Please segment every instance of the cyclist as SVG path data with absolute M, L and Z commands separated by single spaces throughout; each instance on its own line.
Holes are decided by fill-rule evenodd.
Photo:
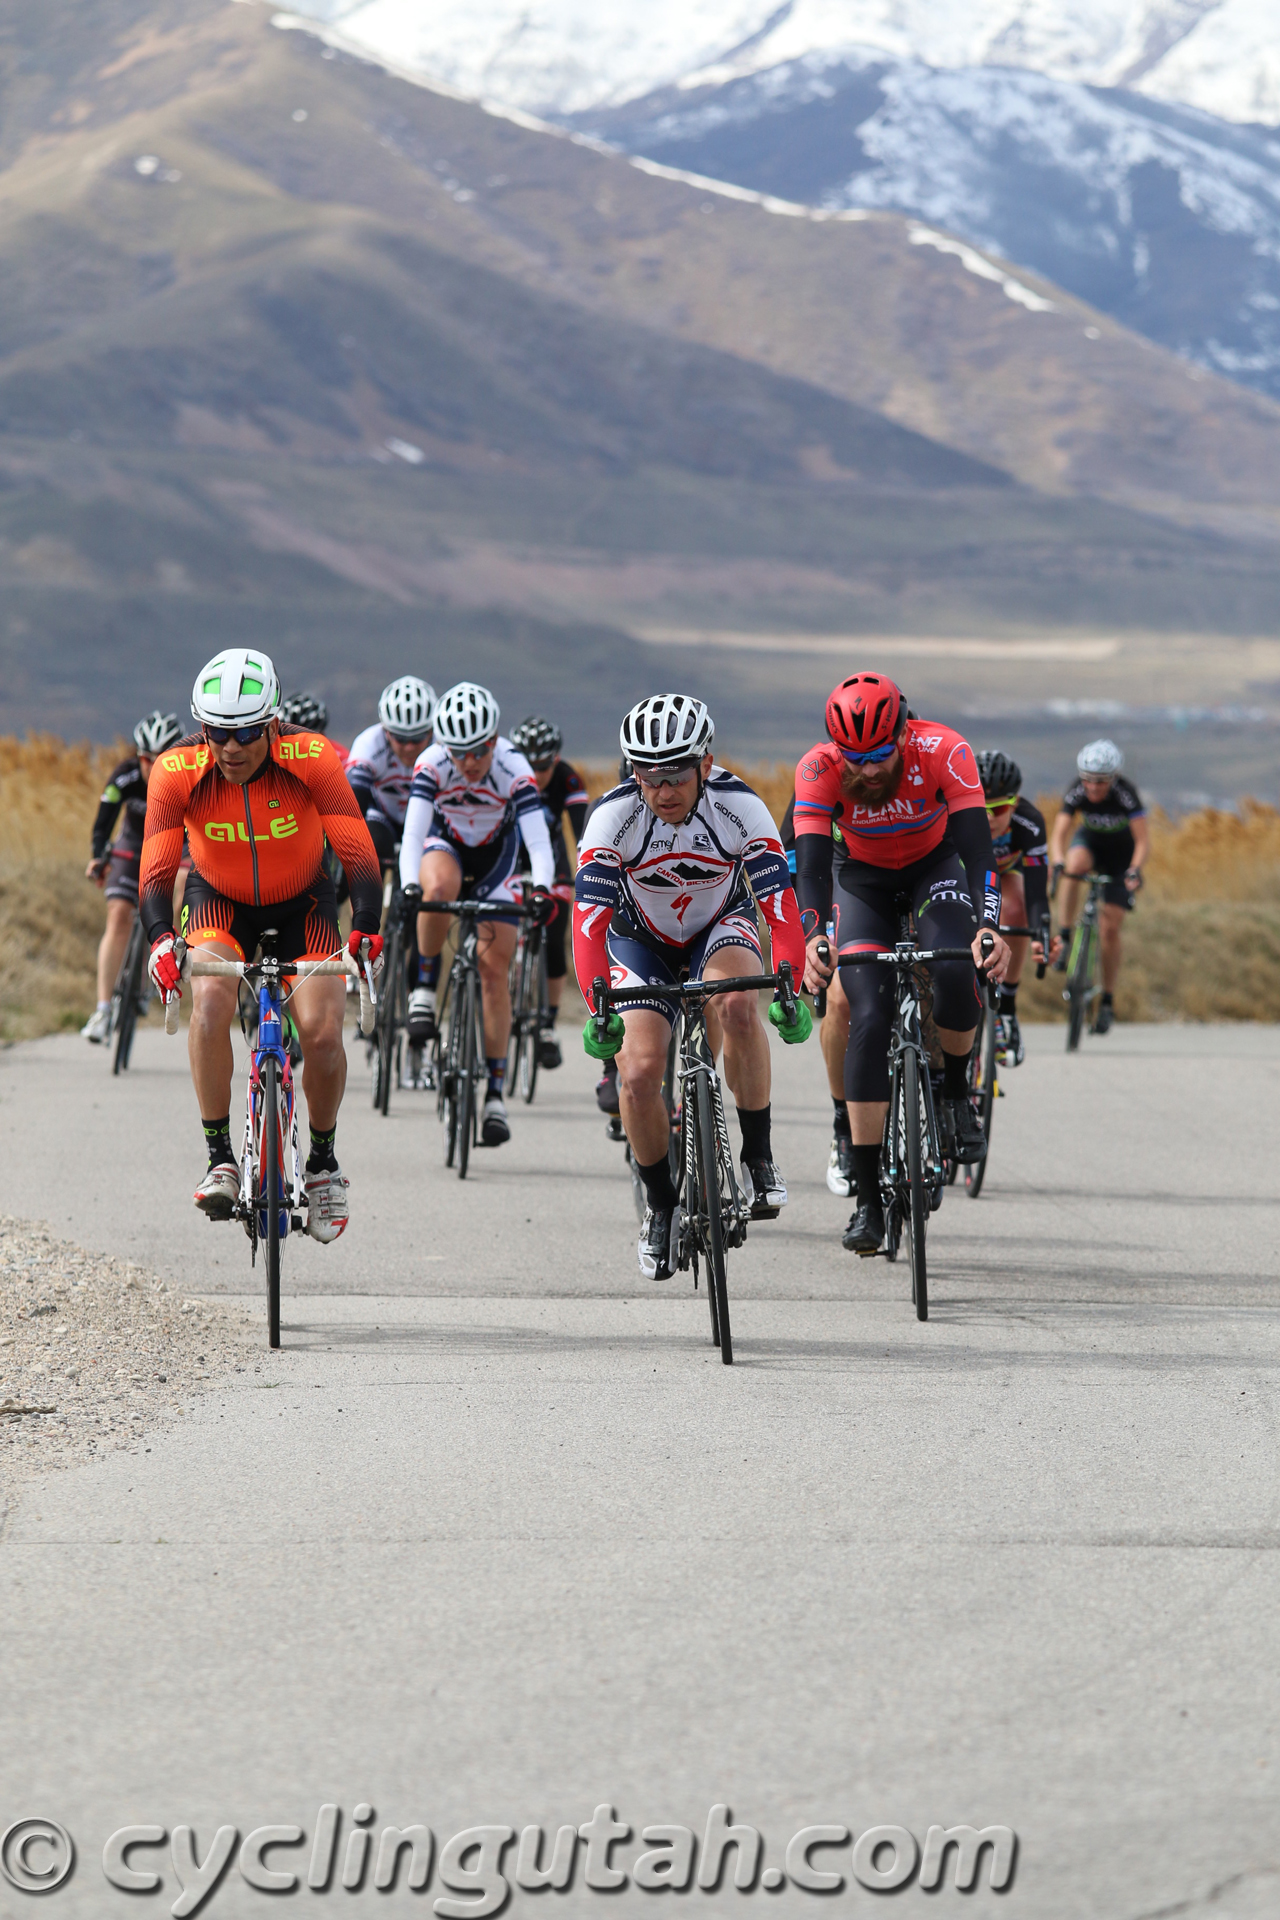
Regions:
M 572 872 L 562 822 L 567 812 L 576 843 L 582 840 L 590 797 L 578 772 L 559 756 L 563 738 L 560 728 L 541 716 L 529 716 L 511 731 L 511 744 L 528 759 L 547 816 L 555 865 L 555 912 L 546 929 L 548 1022 L 539 1044 L 539 1065 L 548 1070 L 562 1065 L 561 1046 L 554 1032 L 567 974 L 566 929 L 573 892 Z M 522 850 L 521 869 L 528 869 L 528 850 Z
M 1065 794 L 1053 828 L 1050 853 L 1055 881 L 1060 871 L 1064 876 L 1060 914 L 1062 948 L 1056 965 L 1064 966 L 1085 876 L 1094 871 L 1107 877 L 1099 918 L 1103 989 L 1093 1031 L 1105 1035 L 1114 1023 L 1114 991 L 1121 963 L 1121 932 L 1124 914 L 1132 909 L 1149 851 L 1149 832 L 1144 805 L 1136 788 L 1121 776 L 1123 753 L 1112 741 L 1101 739 L 1084 746 L 1077 758 L 1078 777 Z
M 838 956 L 893 948 L 899 937 L 899 902 L 910 902 L 922 946 L 972 947 L 973 956 L 998 982 L 1004 979 L 1011 954 L 998 934 L 999 904 L 991 838 L 972 749 L 948 727 L 911 718 L 900 689 L 884 675 L 859 672 L 836 686 L 826 704 L 828 739 L 807 753 L 797 766 L 795 810 L 797 889 L 808 940 L 807 986 L 816 991 L 831 977 L 815 952 L 827 922 L 833 919 Z M 844 1085 L 849 1117 L 857 1205 L 842 1240 L 847 1250 L 873 1253 L 883 1241 L 884 1223 L 879 1187 L 879 1157 L 889 1090 L 888 1045 L 892 1004 L 888 969 L 846 964 L 840 974 L 851 1012 Z M 967 1069 L 979 1004 L 974 963 L 967 959 L 933 964 L 934 1017 L 944 1056 L 943 1102 L 960 1162 L 981 1160 L 987 1143 L 968 1099 Z M 993 951 L 984 963 L 979 943 L 984 931 L 993 933 Z M 832 895 L 833 830 L 842 836 Z
M 408 674 L 388 684 L 378 699 L 379 722 L 361 731 L 346 756 L 346 773 L 370 832 L 383 871 L 395 865 L 416 759 L 432 741 L 432 724 L 436 702 L 431 684 Z M 406 921 L 406 978 L 411 989 L 417 979 L 419 963 L 415 918 L 411 914 Z M 412 1048 L 419 1049 L 428 1036 L 420 1020 L 416 1023 L 410 1006 L 406 1033 Z
M 528 849 L 531 867 L 530 903 L 544 923 L 551 910 L 554 861 L 547 821 L 529 763 L 498 730 L 499 708 L 490 691 L 465 680 L 443 694 L 435 710 L 435 739 L 415 765 L 401 843 L 400 872 L 408 910 L 422 900 L 484 899 L 516 908 L 520 843 Z M 518 910 L 509 916 L 495 915 L 480 924 L 479 954 L 488 1083 L 480 1122 L 483 1144 L 496 1147 L 511 1138 L 503 1095 L 511 1018 L 509 967 L 515 948 Z M 434 1038 L 440 956 L 448 931 L 447 915 L 418 914 L 419 979 L 409 1002 L 409 1033 Z
M 281 723 L 328 737 L 329 714 L 326 702 L 319 696 L 306 692 L 300 692 L 283 698 L 280 714 Z M 328 740 L 344 767 L 347 760 L 347 750 L 334 740 Z
M 1007 924 L 1030 926 L 1040 931 L 1034 946 L 1026 936 L 1009 939 L 1011 961 L 1001 988 L 998 1011 L 998 1040 L 1006 1062 L 1019 1066 L 1026 1057 L 1017 1016 L 1016 994 L 1029 947 L 1038 961 L 1055 951 L 1048 942 L 1047 853 L 1045 821 L 1037 808 L 1020 793 L 1022 774 L 1019 765 L 1002 752 L 991 750 L 976 755 L 992 837 L 995 865 L 1000 878 L 1002 920 Z
M 191 708 L 200 728 L 160 757 L 150 783 L 141 873 L 141 912 L 151 947 L 149 972 L 164 997 L 181 992 L 181 974 L 172 921 L 171 890 L 186 831 L 193 861 L 181 915 L 182 938 L 211 957 L 252 959 L 264 930 L 277 930 L 276 952 L 285 960 L 326 959 L 342 946 L 333 883 L 323 861 L 326 838 L 342 861 L 351 889 L 354 920 L 347 951 L 380 957 L 381 882 L 374 846 L 332 747 L 318 734 L 281 726 L 279 684 L 267 655 L 240 648 L 225 650 L 206 665 L 195 682 Z M 349 1221 L 347 1187 L 335 1154 L 336 1123 L 347 1072 L 342 1030 L 346 995 L 343 979 L 323 976 L 300 984 L 288 1003 L 304 1050 L 303 1084 L 311 1130 L 306 1167 L 307 1231 L 322 1243 L 337 1239 Z M 208 1154 L 208 1170 L 194 1192 L 195 1205 L 215 1220 L 229 1218 L 238 1196 L 239 1175 L 230 1138 L 231 1024 L 237 1005 L 238 981 L 219 978 L 195 979 L 188 1048 Z
M 620 731 L 621 746 L 633 772 L 592 811 L 580 849 L 575 891 L 574 954 L 578 982 L 589 1003 L 596 976 L 620 989 L 753 974 L 761 970 L 757 901 L 771 932 L 774 966 L 789 960 L 799 982 L 805 956 L 799 914 L 777 827 L 761 799 L 745 783 L 713 762 L 713 720 L 702 702 L 681 693 L 644 698 L 625 715 Z M 656 999 L 611 1015 L 606 1040 L 597 1041 L 591 1021 L 584 1030 L 584 1047 L 593 1058 L 617 1057 L 622 1120 L 649 1200 L 638 1248 L 641 1273 L 657 1281 L 671 1276 L 677 1255 L 679 1207 L 668 1160 L 669 1122 L 661 1092 L 674 1016 L 669 1003 Z M 720 995 L 716 1001 L 724 1036 L 725 1077 L 736 1102 L 741 1133 L 743 1186 L 754 1218 L 773 1217 L 787 1201 L 786 1185 L 773 1159 L 770 1120 L 771 1062 L 754 992 Z M 769 1015 L 789 1044 L 807 1038 L 813 1021 L 802 1001 L 789 1029 L 776 1002 Z
M 111 995 L 128 945 L 138 901 L 138 877 L 145 822 L 147 786 L 156 756 L 181 739 L 183 730 L 176 714 L 163 714 L 156 710 L 139 721 L 132 731 L 136 753 L 115 767 L 102 793 L 92 827 L 91 856 L 85 876 L 103 889 L 107 905 L 107 920 L 97 955 L 97 1005 L 81 1032 L 82 1036 L 95 1045 L 107 1041 L 111 1028 Z M 123 823 L 113 846 L 110 838 L 123 811 Z
M 855 1192 L 850 1124 L 844 1089 L 844 1064 L 850 1025 L 850 1011 L 837 970 L 827 986 L 826 1010 L 819 1027 L 820 1043 L 833 1109 L 833 1131 L 826 1173 L 826 1183 L 830 1192 L 849 1199 Z M 794 816 L 795 799 L 793 794 L 784 813 L 780 831 L 794 885 L 796 865 Z M 834 928 L 828 923 L 827 932 L 829 950 L 834 940 Z M 832 834 L 838 845 L 839 829 L 833 825 Z

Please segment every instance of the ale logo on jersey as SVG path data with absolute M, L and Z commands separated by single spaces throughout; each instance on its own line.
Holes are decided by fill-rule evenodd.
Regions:
M 249 836 L 244 821 L 228 822 L 209 821 L 204 824 L 205 837 L 216 843 L 232 844 L 238 841 L 248 844 Z M 299 830 L 295 814 L 291 812 L 269 823 L 271 833 L 254 833 L 254 841 L 263 841 L 269 837 L 279 840 L 297 834 Z

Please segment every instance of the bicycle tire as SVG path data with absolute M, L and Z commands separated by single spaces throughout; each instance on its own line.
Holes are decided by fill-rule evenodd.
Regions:
M 459 995 L 451 991 L 448 1033 L 440 1054 L 438 1098 L 438 1111 L 444 1134 L 445 1166 L 453 1168 L 456 1153 L 458 1112 L 456 1093 L 458 1078 L 458 1065 L 457 1060 L 459 1035 L 456 1022 Z
M 979 1039 L 981 1050 L 981 1075 L 979 1089 L 979 1113 L 987 1143 L 987 1153 L 982 1160 L 965 1165 L 965 1186 L 969 1197 L 976 1199 L 981 1193 L 990 1151 L 991 1129 L 999 1084 L 996 1039 L 997 1022 L 995 1012 L 988 1007 L 983 1009 Z
M 898 1202 L 895 1196 L 884 1209 L 885 1225 L 885 1236 L 884 1249 L 885 1257 L 891 1262 L 896 1262 L 900 1246 L 901 1236 L 901 1215 Z
M 1078 1050 L 1084 1023 L 1092 958 L 1091 928 L 1077 927 L 1067 986 L 1068 1014 L 1067 1051 Z
M 912 1283 L 912 1297 L 918 1321 L 928 1319 L 927 1265 L 925 1244 L 926 1226 L 929 1208 L 925 1193 L 921 1150 L 923 1117 L 918 1057 L 912 1049 L 905 1048 L 902 1055 L 903 1105 L 908 1193 L 907 1225 Z
M 535 1095 L 540 1064 L 539 1052 L 543 1033 L 543 1014 L 546 1004 L 545 947 L 540 936 L 535 947 L 529 950 L 528 966 L 529 978 L 526 994 L 525 1036 L 520 1065 L 520 1092 L 525 1104 L 531 1104 Z
M 281 1254 L 279 1066 L 274 1055 L 268 1054 L 263 1060 L 261 1070 L 261 1126 L 262 1150 L 259 1159 L 260 1186 L 259 1195 L 267 1204 L 258 1210 L 265 1214 L 265 1248 L 269 1347 L 277 1350 L 280 1345 L 280 1262 Z
M 113 1076 L 129 1067 L 142 990 L 144 937 L 139 919 L 135 922 L 112 996 L 113 1023 L 117 1029 L 113 1060 Z
M 404 966 L 404 934 L 402 924 L 396 923 L 391 932 L 383 975 L 384 989 L 379 1001 L 378 1012 L 374 1104 L 378 1112 L 385 1117 L 389 1111 L 389 1097 L 396 1066 L 397 1006 L 403 984 Z
M 728 1300 L 720 1155 L 708 1077 L 704 1072 L 696 1076 L 696 1144 L 699 1179 L 699 1208 L 705 1230 L 704 1249 L 708 1273 L 708 1292 L 714 1296 L 717 1342 L 723 1364 L 732 1365 L 733 1352 Z
M 469 970 L 460 996 L 458 1009 L 461 1025 L 456 1095 L 458 1118 L 458 1172 L 460 1180 L 466 1178 L 474 1131 L 476 1055 L 476 1038 L 475 977 Z

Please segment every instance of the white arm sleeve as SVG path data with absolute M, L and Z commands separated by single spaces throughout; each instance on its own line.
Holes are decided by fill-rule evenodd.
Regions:
M 549 889 L 554 885 L 555 873 L 554 858 L 546 816 L 541 806 L 518 813 L 519 830 L 530 856 L 532 884 Z
M 419 885 L 423 846 L 434 819 L 434 801 L 426 796 L 412 796 L 408 803 L 402 831 L 400 855 L 400 882 L 402 888 Z

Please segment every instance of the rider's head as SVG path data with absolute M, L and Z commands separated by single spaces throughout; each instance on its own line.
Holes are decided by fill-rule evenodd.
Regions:
M 166 714 L 157 709 L 140 720 L 133 729 L 133 738 L 144 782 L 146 783 L 155 760 L 158 755 L 177 743 L 183 736 L 183 728 L 175 713 Z
M 411 766 L 426 746 L 431 743 L 436 702 L 433 687 L 419 678 L 407 674 L 390 683 L 380 695 L 378 708 L 380 722 L 394 756 L 402 765 Z
M 1090 743 L 1081 749 L 1077 758 L 1077 767 L 1088 796 L 1093 799 L 1101 799 L 1110 789 L 1113 779 L 1123 766 L 1123 752 L 1111 741 L 1104 738 Z
M 625 716 L 620 729 L 620 745 L 647 805 L 663 820 L 675 824 L 685 821 L 695 809 L 713 765 L 714 724 L 704 703 L 685 694 L 665 694 L 640 700 Z
M 976 763 L 984 794 L 984 804 L 994 832 L 1002 833 L 1007 826 L 1020 793 L 1022 782 L 1022 771 L 1016 762 L 999 750 L 986 750 L 976 755 Z
M 224 650 L 206 665 L 196 679 L 192 699 L 192 715 L 200 722 L 219 771 L 234 784 L 245 784 L 262 765 L 279 730 L 280 688 L 272 662 L 265 654 L 252 649 L 234 648 Z
M 900 749 L 905 741 L 908 712 L 905 698 L 898 686 L 884 675 L 861 672 L 845 679 L 833 690 L 826 703 L 825 718 L 828 734 L 843 758 L 842 787 L 853 798 L 870 805 L 882 804 L 894 795 L 905 771 Z
M 511 744 L 529 760 L 539 790 L 546 787 L 557 762 L 563 742 L 562 730 L 552 722 L 541 716 L 531 715 L 519 723 L 510 734 Z
M 436 708 L 434 721 L 436 742 L 445 746 L 455 764 L 469 778 L 482 776 L 488 770 L 497 736 L 500 712 L 497 702 L 489 691 L 473 682 L 463 681 L 450 688 L 442 695 Z
M 327 733 L 329 718 L 327 705 L 322 698 L 307 692 L 300 692 L 285 698 L 282 704 L 280 716 L 283 722 L 301 729 L 322 734 Z

